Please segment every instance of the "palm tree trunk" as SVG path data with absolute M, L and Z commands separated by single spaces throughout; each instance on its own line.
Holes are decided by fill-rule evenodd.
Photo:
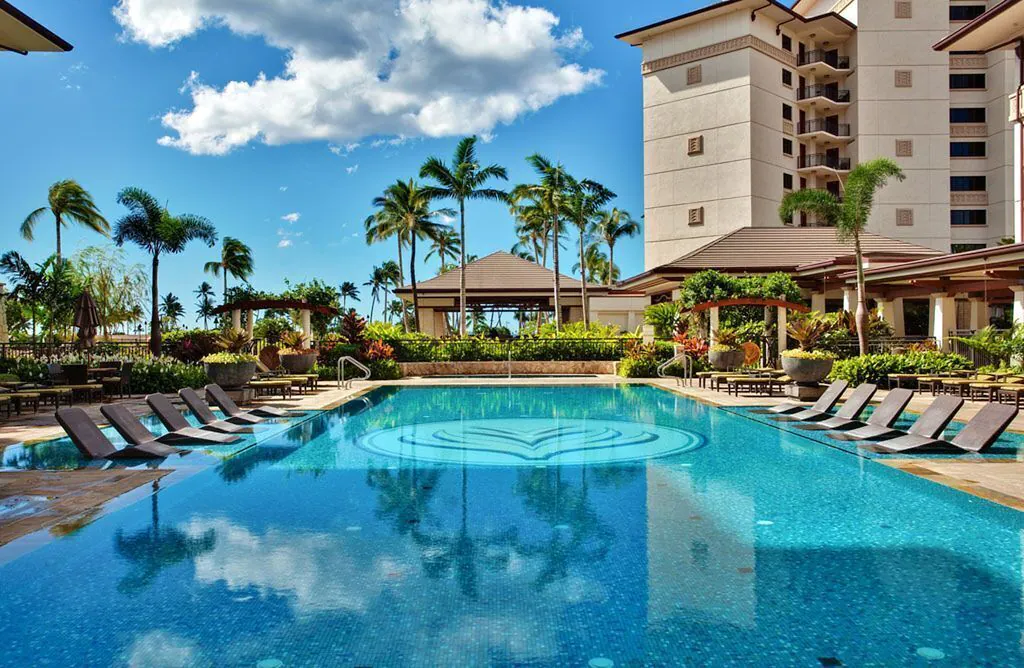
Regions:
M 370 322 L 374 321 L 373 320 L 373 315 L 375 307 L 375 304 L 377 300 L 377 295 L 375 290 L 371 295 L 371 303 L 370 318 Z
M 228 297 L 227 293 L 228 289 L 228 279 L 226 267 L 222 267 L 223 273 L 223 300 L 224 304 L 227 304 Z
M 398 241 L 398 254 L 399 276 L 399 281 L 404 287 L 404 272 L 402 248 L 402 239 L 400 231 L 397 235 Z M 401 312 L 403 328 L 406 333 L 410 332 L 406 310 L 403 308 Z M 389 306 L 385 301 L 385 311 Z
M 606 284 L 611 287 L 613 280 L 613 276 L 615 268 L 614 259 L 614 243 L 608 240 L 609 254 L 609 267 L 606 279 Z
M 56 227 L 56 256 L 59 261 L 62 256 L 61 231 L 62 224 L 61 218 L 59 214 L 55 215 Z
M 588 305 L 587 298 L 587 267 L 584 249 L 585 229 L 585 225 L 581 223 L 580 227 L 579 248 L 580 263 L 583 324 L 585 329 L 589 327 Z
M 413 302 L 413 321 L 415 331 L 420 331 L 420 327 L 418 303 L 418 295 L 415 268 L 416 244 L 416 237 L 414 233 L 411 238 L 410 249 L 410 273 Z M 403 304 L 403 316 L 405 312 L 404 303 Z
M 152 259 L 151 299 L 150 340 L 150 348 L 151 354 L 155 357 L 160 356 L 161 346 L 161 334 L 159 318 L 158 270 L 159 264 L 159 254 L 155 253 Z
M 856 264 L 857 296 L 857 307 L 855 317 L 860 355 L 866 355 L 868 351 L 866 289 L 861 245 L 859 233 L 854 232 L 854 241 Z
M 465 213 L 464 200 L 459 199 L 460 213 L 460 303 L 460 337 L 466 337 L 466 313 L 467 305 L 466 282 L 465 272 L 466 270 L 466 250 L 465 227 Z
M 561 328 L 560 287 L 559 264 L 559 223 L 557 214 L 553 220 L 552 232 L 553 238 L 553 269 L 555 324 L 556 336 Z

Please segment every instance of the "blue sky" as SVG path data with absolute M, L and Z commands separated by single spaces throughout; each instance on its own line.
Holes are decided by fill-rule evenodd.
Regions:
M 5 90 L 17 92 L 0 109 L 5 147 L 0 213 L 8 226 L 4 246 L 39 262 L 53 250 L 53 230 L 43 222 L 33 243 L 22 241 L 16 229 L 27 213 L 44 203 L 49 183 L 73 177 L 90 190 L 111 223 L 124 212 L 114 201 L 117 190 L 128 185 L 143 187 L 168 203 L 171 211 L 202 214 L 214 222 L 220 234 L 240 237 L 253 247 L 257 268 L 252 285 L 270 292 L 282 288 L 284 279 L 365 282 L 372 266 L 392 257 L 392 245 L 365 247 L 360 223 L 371 211 L 369 201 L 394 179 L 413 177 L 427 155 L 449 157 L 461 133 L 481 133 L 491 140 L 479 148 L 482 160 L 507 166 L 512 184 L 532 178 L 524 156 L 537 151 L 564 163 L 574 175 L 599 180 L 619 194 L 615 205 L 642 214 L 642 154 L 640 52 L 612 39 L 615 33 L 692 9 L 700 3 L 553 0 L 487 5 L 486 0 L 402 0 L 403 14 L 379 14 L 384 0 L 136 0 L 73 2 L 62 0 L 20 0 L 18 7 L 75 45 L 72 53 L 3 56 Z M 501 206 L 472 202 L 468 212 L 468 251 L 481 256 L 513 244 L 512 220 Z M 203 280 L 202 263 L 215 257 L 214 250 L 196 246 L 161 263 L 161 294 L 172 291 L 191 307 L 193 290 Z M 618 246 L 615 257 L 626 276 L 642 270 L 642 240 L 638 237 Z M 66 252 L 105 240 L 73 228 L 64 237 Z M 421 278 L 436 273 L 435 262 L 418 267 Z M 376 71 L 360 72 L 353 62 L 371 62 Z M 145 263 L 145 256 L 133 249 L 131 258 Z

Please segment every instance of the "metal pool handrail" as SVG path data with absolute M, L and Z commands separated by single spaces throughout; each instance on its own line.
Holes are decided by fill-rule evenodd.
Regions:
M 685 378 L 687 382 L 687 386 L 691 384 L 693 364 L 693 360 L 687 352 L 682 352 L 677 354 L 668 360 L 658 365 L 657 370 L 657 375 L 662 378 L 666 378 L 671 377 L 664 373 L 668 367 L 680 361 L 683 362 L 684 370 L 684 374 L 683 378 L 677 377 L 677 383 L 681 383 L 682 379 Z
M 364 375 L 360 380 L 368 380 L 372 374 L 371 370 L 352 356 L 343 356 L 339 358 L 337 365 L 337 383 L 339 388 L 343 387 L 346 382 L 344 376 L 344 366 L 345 362 L 349 362 L 354 366 L 362 371 Z M 351 386 L 352 380 L 348 380 L 346 386 Z

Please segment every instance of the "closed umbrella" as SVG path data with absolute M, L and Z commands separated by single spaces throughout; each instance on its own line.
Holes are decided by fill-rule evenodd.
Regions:
M 78 337 L 80 346 L 84 348 L 91 348 L 94 344 L 100 321 L 99 313 L 96 304 L 89 291 L 84 291 L 77 301 L 74 316 L 74 326 L 78 328 Z

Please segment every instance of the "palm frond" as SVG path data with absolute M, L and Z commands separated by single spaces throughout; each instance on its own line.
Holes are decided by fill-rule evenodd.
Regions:
M 34 227 L 38 221 L 45 213 L 49 211 L 49 207 L 40 207 L 29 214 L 21 224 L 20 232 L 23 238 L 29 241 L 34 240 Z

